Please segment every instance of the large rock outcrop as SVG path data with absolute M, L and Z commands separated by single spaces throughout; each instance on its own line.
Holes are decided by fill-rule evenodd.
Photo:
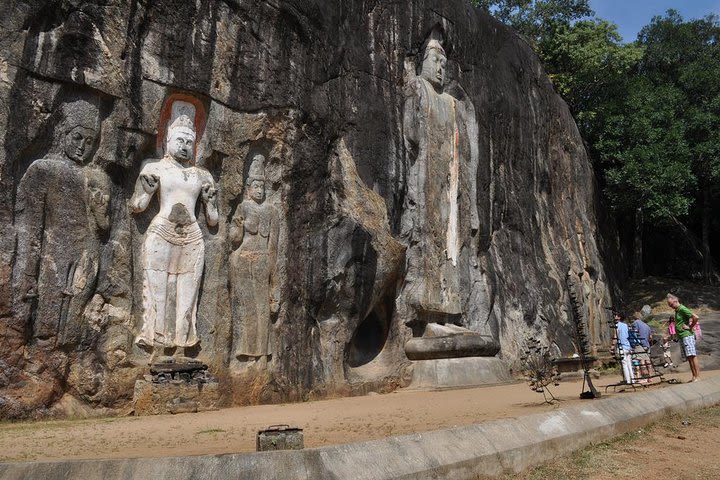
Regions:
M 146 371 L 150 354 L 135 343 L 143 322 L 143 239 L 159 207 L 151 202 L 146 211 L 133 216 L 129 203 L 144 159 L 162 157 L 171 98 L 190 100 L 203 113 L 198 131 L 196 163 L 210 173 L 217 188 L 218 226 L 200 220 L 205 258 L 197 305 L 198 346 L 188 354 L 206 362 L 221 384 L 225 402 L 265 402 L 388 389 L 406 384 L 413 368 L 404 351 L 416 318 L 405 300 L 408 282 L 425 275 L 407 266 L 419 258 L 416 233 L 407 233 L 409 198 L 415 198 L 409 178 L 418 154 L 408 144 L 407 102 L 431 36 L 443 45 L 448 95 L 445 108 L 457 109 L 453 140 L 461 174 L 448 180 L 457 222 L 445 245 L 454 245 L 442 272 L 462 269 L 462 273 L 437 276 L 458 283 L 454 311 L 430 315 L 481 335 L 488 350 L 512 369 L 525 336 L 538 336 L 564 354 L 573 353 L 566 276 L 578 288 L 594 344 L 609 342 L 602 307 L 611 295 L 599 246 L 594 175 L 574 121 L 528 45 L 512 31 L 462 0 L 423 0 L 362 2 L 305 0 L 143 1 L 10 0 L 0 7 L 0 130 L 4 135 L 0 152 L 0 416 L 37 416 L 56 412 L 52 407 L 65 393 L 95 407 L 123 408 L 131 401 L 135 381 Z M 271 256 L 273 288 L 257 287 L 250 303 L 270 291 L 272 307 L 257 315 L 271 320 L 267 365 L 237 370 L 232 368 L 238 332 L 233 289 L 233 220 L 241 210 L 254 157 L 264 156 L 263 201 L 277 226 L 276 245 L 262 254 Z M 99 138 L 88 159 L 66 145 L 83 141 L 74 129 L 92 130 L 91 121 L 68 122 L 75 106 L 86 104 L 96 113 Z M 54 291 L 56 310 L 40 308 L 51 296 Z M 474 156 L 472 169 L 463 167 L 463 155 Z M 270 274 L 249 274 L 254 281 Z

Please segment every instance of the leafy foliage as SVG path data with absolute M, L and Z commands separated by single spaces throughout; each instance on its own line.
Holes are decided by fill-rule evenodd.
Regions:
M 673 10 L 664 17 L 657 17 L 641 31 L 637 44 L 645 51 L 635 70 L 603 105 L 606 114 L 602 119 L 593 149 L 606 168 L 607 192 L 614 206 L 623 209 L 642 207 L 653 220 L 667 220 L 688 215 L 700 187 L 717 183 L 720 158 L 720 49 L 718 41 L 720 25 L 715 17 L 686 22 Z
M 667 219 L 688 214 L 691 201 L 689 194 L 695 187 L 696 181 L 691 169 L 691 150 L 685 138 L 686 126 L 682 118 L 685 99 L 683 93 L 671 85 L 657 85 L 649 79 L 639 76 L 629 80 L 624 97 L 615 105 L 608 107 L 608 114 L 603 120 L 602 128 L 594 147 L 606 170 L 607 194 L 614 206 L 622 210 L 631 210 L 641 206 L 651 219 Z
M 635 44 L 623 44 L 616 25 L 604 20 L 592 19 L 579 21 L 572 24 L 559 26 L 553 35 L 541 39 L 537 47 L 538 53 L 557 91 L 567 102 L 585 136 L 592 135 L 598 128 L 597 121 L 602 118 L 603 103 L 620 88 L 625 77 L 643 56 L 644 48 Z
M 557 91 L 565 99 L 577 122 L 591 157 L 600 172 L 606 195 L 617 212 L 633 213 L 638 210 L 635 222 L 672 223 L 688 234 L 683 222 L 702 229 L 704 276 L 710 279 L 710 229 L 718 235 L 720 231 L 720 220 L 709 212 L 720 203 L 720 23 L 717 15 L 686 21 L 674 10 L 652 19 L 633 42 L 625 43 L 613 23 L 595 17 L 588 0 L 470 0 L 526 37 L 539 56 Z
M 533 41 L 538 41 L 544 38 L 560 25 L 568 25 L 574 21 L 591 16 L 593 12 L 589 4 L 589 0 L 472 0 L 473 4 L 490 12 L 503 23 L 510 25 Z

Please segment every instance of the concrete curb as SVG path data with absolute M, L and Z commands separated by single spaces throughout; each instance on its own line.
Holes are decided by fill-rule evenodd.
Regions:
M 156 480 L 225 479 L 260 480 L 327 480 L 340 479 L 363 480 L 418 479 L 470 480 L 482 475 L 495 476 L 509 472 L 515 472 L 586 446 L 641 427 L 671 412 L 683 412 L 720 403 L 720 376 L 698 382 L 639 393 L 632 396 L 595 400 L 549 413 L 538 414 L 443 430 L 386 438 L 381 440 L 304 450 L 207 456 L 17 463 L 0 464 L 0 479 L 64 479 L 152 479 Z

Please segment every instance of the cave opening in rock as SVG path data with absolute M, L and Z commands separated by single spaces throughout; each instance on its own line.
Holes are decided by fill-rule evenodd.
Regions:
M 346 348 L 345 353 L 346 364 L 352 368 L 359 367 L 368 363 L 375 359 L 384 348 L 388 336 L 389 326 L 385 315 L 376 309 L 372 311 L 360 324 L 356 329 L 351 339 Z

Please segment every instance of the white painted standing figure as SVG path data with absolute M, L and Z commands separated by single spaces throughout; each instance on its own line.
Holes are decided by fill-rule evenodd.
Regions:
M 144 211 L 155 193 L 158 192 L 160 208 L 147 230 L 142 251 L 143 285 L 143 327 L 136 340 L 137 344 L 155 348 L 192 347 L 199 342 L 196 327 L 197 304 L 200 282 L 204 265 L 204 245 L 203 236 L 195 215 L 196 203 L 199 196 L 202 200 L 208 225 L 213 226 L 218 223 L 217 194 L 212 175 L 206 170 L 194 165 L 196 132 L 190 117 L 184 114 L 177 117 L 168 130 L 165 156 L 160 159 L 149 159 L 143 164 L 131 202 L 131 209 L 136 213 Z

